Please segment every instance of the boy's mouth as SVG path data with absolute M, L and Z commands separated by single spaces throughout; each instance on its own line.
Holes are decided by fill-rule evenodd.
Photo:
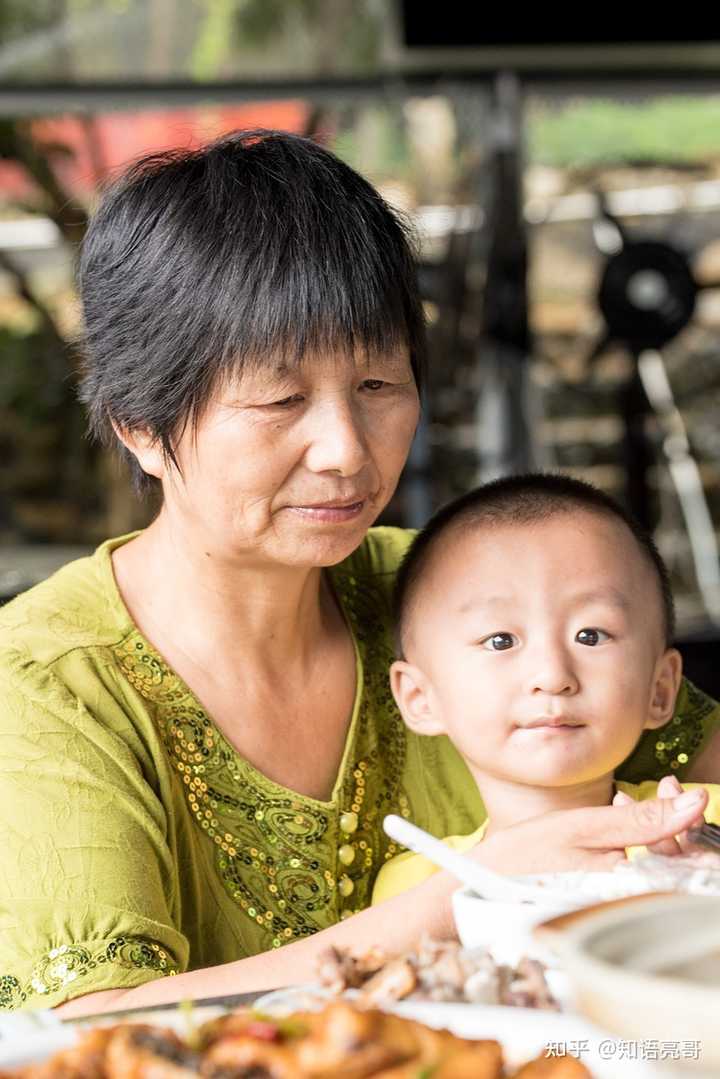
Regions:
M 585 725 L 569 717 L 563 716 L 540 716 L 526 723 L 517 725 L 519 729 L 524 730 L 545 729 L 549 728 L 556 729 L 563 729 L 578 728 Z

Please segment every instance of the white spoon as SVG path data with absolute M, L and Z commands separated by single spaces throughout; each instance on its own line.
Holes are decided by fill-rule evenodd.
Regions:
M 535 887 L 522 884 L 486 868 L 473 860 L 453 850 L 444 843 L 419 827 L 396 815 L 389 815 L 384 818 L 383 829 L 388 836 L 411 850 L 426 857 L 437 866 L 448 871 L 479 896 L 489 900 L 515 902 L 538 903 L 542 893 Z

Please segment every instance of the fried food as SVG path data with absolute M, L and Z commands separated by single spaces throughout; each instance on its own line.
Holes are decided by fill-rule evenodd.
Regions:
M 190 1045 L 169 1029 L 147 1024 L 121 1024 L 88 1032 L 74 1048 L 61 1051 L 44 1063 L 5 1073 L 0 1079 L 371 1079 L 540 1079 L 592 1079 L 583 1064 L 574 1057 L 541 1058 L 524 1066 L 511 1077 L 505 1070 L 501 1045 L 496 1041 L 462 1039 L 445 1030 L 436 1030 L 413 1020 L 337 999 L 318 1012 L 299 1013 L 277 1020 L 245 1010 L 216 1019 L 197 1029 Z

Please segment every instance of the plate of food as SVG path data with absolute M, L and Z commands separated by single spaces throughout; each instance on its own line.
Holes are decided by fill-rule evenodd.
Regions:
M 191 1079 L 195 1076 L 211 1079 L 362 1079 L 585 1079 L 647 1074 L 635 1068 L 631 1074 L 614 1065 L 611 1071 L 596 1069 L 583 1040 L 587 1032 L 578 1033 L 577 1053 L 570 1052 L 560 1039 L 549 1044 L 541 1023 L 530 1036 L 522 1022 L 510 1027 L 499 1013 L 513 1010 L 474 1006 L 474 1019 L 468 1006 L 428 1004 L 414 1007 L 431 1009 L 427 1018 L 362 1006 L 355 1002 L 337 997 L 315 1012 L 294 1011 L 282 1017 L 266 1015 L 254 1008 L 244 1008 L 194 1025 L 184 1013 L 178 1030 L 179 1013 L 152 1012 L 145 1020 L 90 1025 L 89 1029 L 77 1029 L 72 1044 L 68 1044 L 66 1031 L 57 1050 L 34 1058 L 13 1069 L 3 1064 L 2 1079 Z M 464 1019 L 436 1010 L 464 1007 Z
M 565 1057 L 568 1077 L 576 1075 L 574 1057 L 586 1068 L 577 1075 L 591 1075 L 598 1079 L 620 1079 L 624 1076 L 647 1079 L 663 1075 L 645 1055 L 653 1051 L 641 1043 L 624 1043 L 568 1008 L 567 1001 L 559 1001 L 551 988 L 553 972 L 537 961 L 525 958 L 509 966 L 496 962 L 486 949 L 464 949 L 457 942 L 425 940 L 418 949 L 387 959 L 377 951 L 360 957 L 331 948 L 319 964 L 318 981 L 309 985 L 278 990 L 260 997 L 254 1004 L 267 1018 L 279 1020 L 293 1014 L 326 1008 L 329 1002 L 343 999 L 360 1008 L 377 1008 L 437 1029 L 444 1029 L 462 1039 L 495 1039 L 501 1043 L 506 1067 L 524 1078 L 528 1060 L 537 1062 L 527 1076 L 541 1075 L 539 1060 L 550 1070 L 552 1059 Z M 547 1075 L 563 1075 L 563 1071 L 548 1070 Z

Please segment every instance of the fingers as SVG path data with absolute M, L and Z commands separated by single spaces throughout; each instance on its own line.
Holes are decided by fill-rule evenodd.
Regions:
M 670 798 L 682 793 L 683 789 L 675 775 L 668 775 L 661 778 L 658 785 L 657 792 L 657 797 L 662 798 Z
M 700 788 L 678 795 L 627 804 L 614 804 L 609 807 L 581 809 L 566 812 L 564 816 L 575 829 L 577 846 L 593 849 L 622 850 L 627 847 L 640 845 L 649 846 L 670 839 L 693 825 L 701 817 L 708 800 L 707 790 Z
M 647 849 L 653 853 L 669 856 L 676 856 L 682 853 L 680 844 L 676 838 L 668 838 L 647 846 Z M 657 797 L 670 798 L 683 790 L 672 775 L 663 778 L 658 785 Z M 634 800 L 622 791 L 618 791 L 613 798 L 612 805 L 616 806 L 633 804 Z
M 647 844 L 647 850 L 652 853 L 673 857 L 683 853 L 683 850 L 680 839 L 674 837 L 661 840 L 655 843 L 651 843 Z
M 658 843 L 649 846 L 648 850 L 654 853 L 672 856 L 680 854 L 688 854 L 696 848 L 687 838 L 687 834 L 684 832 L 679 834 L 673 839 L 662 840 Z M 673 798 L 684 790 L 675 775 L 669 775 L 662 778 L 658 785 L 657 794 L 658 798 Z
M 625 860 L 626 847 L 641 846 L 658 849 L 656 845 L 669 842 L 661 851 L 676 854 L 681 850 L 674 838 L 701 819 L 709 795 L 703 787 L 678 794 L 673 792 L 660 798 L 638 802 L 619 792 L 611 806 L 557 811 L 503 829 L 487 838 L 475 850 L 483 863 L 501 873 L 527 873 L 573 869 L 609 869 Z

